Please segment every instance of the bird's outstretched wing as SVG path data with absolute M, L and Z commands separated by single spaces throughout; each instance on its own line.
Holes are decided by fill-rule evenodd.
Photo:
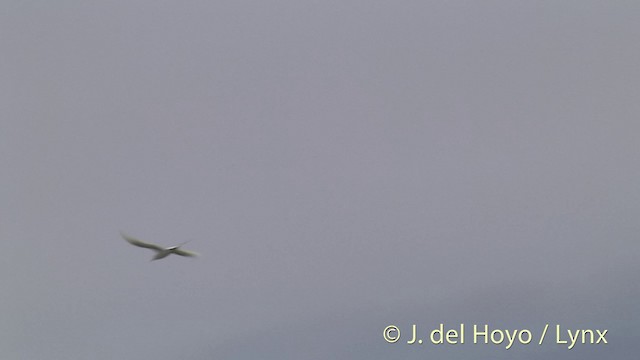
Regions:
M 145 242 L 129 236 L 121 232 L 121 236 L 128 242 L 133 245 L 144 248 L 152 249 L 158 251 L 166 250 L 163 247 L 158 245 Z
M 173 250 L 173 253 L 177 255 L 189 257 L 194 257 L 198 256 L 198 253 L 193 252 L 177 248 Z

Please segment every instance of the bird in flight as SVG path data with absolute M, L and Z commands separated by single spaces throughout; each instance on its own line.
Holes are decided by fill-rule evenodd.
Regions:
M 136 246 L 153 250 L 157 253 L 150 261 L 157 260 L 167 257 L 172 254 L 188 257 L 195 257 L 199 255 L 197 253 L 180 249 L 180 247 L 186 243 L 184 243 L 177 246 L 167 247 L 145 242 L 129 236 L 121 232 L 121 236 L 129 243 Z

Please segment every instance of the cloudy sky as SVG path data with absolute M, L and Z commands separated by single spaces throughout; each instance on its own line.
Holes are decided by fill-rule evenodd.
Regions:
M 0 265 L 0 357 L 7 359 L 83 360 L 88 359 L 444 359 L 632 359 L 639 352 L 640 243 L 640 121 L 640 5 L 630 1 L 249 1 L 5 1 L 0 12 L 0 229 L 3 250 Z M 425 331 L 443 323 L 448 327 L 490 324 L 491 328 L 532 330 L 533 344 L 504 349 L 504 345 L 407 345 L 412 323 Z M 541 347 L 535 343 L 545 324 L 571 329 L 608 329 L 607 345 L 578 344 L 572 351 L 548 338 Z M 185 248 L 202 253 L 196 260 L 174 256 L 150 263 L 152 252 L 126 244 L 118 231 L 166 246 L 192 240 Z M 402 328 L 402 339 L 394 344 L 385 343 L 381 330 L 392 324 Z

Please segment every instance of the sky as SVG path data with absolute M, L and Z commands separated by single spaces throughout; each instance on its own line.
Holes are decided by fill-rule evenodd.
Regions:
M 188 359 L 541 359 L 635 359 L 639 350 L 640 246 L 640 144 L 640 46 L 639 3 L 628 1 L 266 1 L 4 1 L 0 6 L 0 234 L 3 250 L 0 265 L 0 356 L 4 359 Z M 505 350 L 505 344 L 407 345 L 413 323 L 423 334 L 442 323 L 447 328 L 488 324 L 491 329 L 530 330 L 535 340 Z M 196 259 L 174 256 L 151 262 L 152 251 L 128 245 L 119 232 L 167 246 L 189 241 L 185 248 L 202 254 Z M 552 337 L 556 324 L 565 329 L 607 329 L 607 344 L 578 344 L 570 350 Z M 401 340 L 392 344 L 383 339 L 383 329 L 390 324 L 401 328 Z M 542 346 L 536 343 L 545 324 L 550 324 L 550 336 Z

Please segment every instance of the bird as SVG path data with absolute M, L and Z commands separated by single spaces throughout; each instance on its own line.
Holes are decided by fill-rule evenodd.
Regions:
M 162 259 L 172 254 L 188 257 L 195 257 L 199 255 L 197 253 L 181 249 L 179 248 L 186 243 L 186 242 L 176 246 L 166 247 L 150 243 L 145 242 L 127 235 L 120 231 L 121 236 L 128 242 L 133 245 L 136 246 L 153 250 L 157 253 L 150 261 Z

